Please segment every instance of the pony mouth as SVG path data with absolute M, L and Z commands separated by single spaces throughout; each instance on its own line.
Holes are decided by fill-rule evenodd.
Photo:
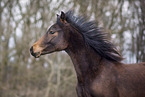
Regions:
M 33 57 L 38 58 L 41 56 L 41 55 L 41 51 L 34 54 L 36 55 Z

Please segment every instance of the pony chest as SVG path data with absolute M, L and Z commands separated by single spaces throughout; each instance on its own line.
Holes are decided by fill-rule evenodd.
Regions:
M 115 86 L 115 82 L 112 78 L 108 78 L 112 76 L 100 76 L 100 77 L 95 79 L 91 84 L 90 87 L 90 91 L 93 96 L 94 97 L 99 97 L 97 96 L 102 97 L 119 97 L 118 94 L 117 88 Z
M 78 84 L 76 88 L 77 90 L 77 94 L 78 92 L 79 97 L 104 97 L 103 93 L 104 95 L 105 86 L 104 88 L 103 83 L 96 83 L 96 81 L 93 82 L 88 84 L 83 85 L 79 84 Z
M 100 82 L 95 80 L 90 86 L 90 92 L 94 95 L 96 95 L 103 96 L 105 88 L 106 90 L 107 88 L 108 87 L 104 85 L 103 82 Z

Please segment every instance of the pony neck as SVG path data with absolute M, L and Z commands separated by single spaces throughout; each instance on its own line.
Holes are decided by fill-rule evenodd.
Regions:
M 69 47 L 65 50 L 68 54 L 70 56 L 75 68 L 78 80 L 79 83 L 83 83 L 87 81 L 92 80 L 92 78 L 94 78 L 98 72 L 100 68 L 99 67 L 101 63 L 102 58 L 97 54 L 96 53 L 93 49 L 89 48 L 84 44 L 86 43 L 81 43 L 81 44 L 77 42 L 76 44 Z

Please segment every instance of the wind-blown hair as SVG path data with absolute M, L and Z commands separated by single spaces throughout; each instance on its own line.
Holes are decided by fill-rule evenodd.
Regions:
M 107 34 L 100 30 L 102 29 L 96 26 L 97 22 L 93 21 L 87 21 L 89 20 L 85 17 L 81 16 L 76 17 L 76 15 L 75 17 L 73 11 L 69 10 L 71 11 L 66 12 L 65 14 L 65 18 L 66 22 L 70 23 L 72 26 L 76 28 L 78 32 L 79 32 L 83 35 L 85 42 L 87 46 L 94 49 L 96 53 L 100 55 L 102 57 L 108 60 L 115 62 L 119 62 L 123 59 L 122 57 L 116 49 L 112 43 L 107 40 Z M 62 25 L 60 22 L 59 17 L 57 20 L 57 24 Z

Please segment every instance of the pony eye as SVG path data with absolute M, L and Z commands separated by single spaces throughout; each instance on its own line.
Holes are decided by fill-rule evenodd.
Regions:
M 56 32 L 51 31 L 48 33 L 53 34 Z

